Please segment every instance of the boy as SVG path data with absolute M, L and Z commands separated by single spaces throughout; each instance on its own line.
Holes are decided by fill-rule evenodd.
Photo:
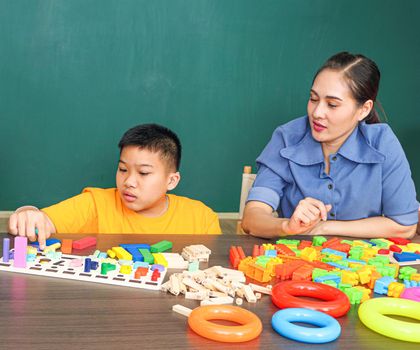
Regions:
M 94 188 L 85 188 L 81 194 L 41 210 L 32 206 L 25 206 L 17 209 L 9 218 L 9 232 L 14 235 L 26 236 L 32 241 L 36 240 L 36 228 L 41 249 L 45 248 L 45 241 L 52 233 L 125 233 L 176 234 L 220 234 L 221 232 L 217 215 L 201 202 L 167 193 L 175 188 L 180 180 L 179 170 L 181 155 L 181 145 L 177 135 L 167 128 L 154 124 L 146 124 L 133 127 L 125 133 L 119 143 L 120 155 L 116 177 L 117 188 L 104 189 Z

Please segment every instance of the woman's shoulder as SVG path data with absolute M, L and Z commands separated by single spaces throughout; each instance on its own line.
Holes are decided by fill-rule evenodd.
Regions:
M 286 123 L 281 125 L 276 128 L 273 134 L 273 139 L 281 139 L 286 147 L 297 143 L 301 141 L 304 136 L 308 133 L 308 120 L 307 116 L 303 116 L 292 120 Z
M 397 137 L 390 126 L 385 123 L 381 123 L 371 124 L 361 123 L 359 128 L 367 141 L 370 145 L 379 151 L 384 151 L 388 150 L 391 145 L 400 144 Z

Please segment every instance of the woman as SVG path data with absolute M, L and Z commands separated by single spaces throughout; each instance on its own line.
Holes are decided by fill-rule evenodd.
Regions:
M 307 116 L 296 119 L 276 129 L 271 140 L 257 159 L 258 173 L 247 200 L 242 223 L 245 232 L 267 238 L 285 235 L 305 234 L 312 235 L 341 235 L 359 237 L 387 237 L 396 236 L 408 238 L 415 234 L 419 207 L 409 166 L 401 145 L 389 126 L 380 122 L 374 107 L 379 86 L 380 74 L 378 67 L 373 61 L 363 56 L 342 52 L 331 57 L 317 72 L 313 81 L 307 108 Z M 273 211 L 279 211 L 278 219 L 272 215 Z

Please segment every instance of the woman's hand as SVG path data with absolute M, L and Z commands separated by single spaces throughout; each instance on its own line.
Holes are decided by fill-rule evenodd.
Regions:
M 313 198 L 308 197 L 300 201 L 294 212 L 289 220 L 284 222 L 283 226 L 283 230 L 286 234 L 290 235 L 294 235 L 307 233 L 312 231 L 312 230 L 321 220 L 326 222 L 328 212 L 331 210 L 332 206 L 328 204 L 326 205 L 322 202 L 318 200 Z

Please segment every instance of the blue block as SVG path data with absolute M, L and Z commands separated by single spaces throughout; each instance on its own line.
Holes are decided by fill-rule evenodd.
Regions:
M 166 268 L 162 265 L 158 264 L 154 264 L 151 266 L 151 270 L 153 271 L 157 269 L 159 272 L 163 272 L 165 269 Z
M 352 259 L 343 259 L 343 261 L 345 261 L 349 263 L 355 263 L 364 265 L 368 264 L 366 262 L 362 260 Z
M 399 263 L 400 262 L 414 261 L 419 259 L 420 261 L 420 254 L 406 252 L 398 253 L 394 252 L 393 257 L 394 255 L 395 261 L 396 259 Z
M 378 294 L 381 294 L 386 295 L 388 291 L 388 287 L 391 282 L 395 282 L 396 280 L 388 276 L 385 276 L 375 281 L 374 292 Z
M 142 261 L 137 261 L 135 262 L 134 262 L 133 266 L 133 270 L 135 270 L 139 267 L 144 267 L 149 268 L 150 264 L 146 262 Z
M 353 271 L 353 269 L 339 264 L 335 262 L 328 262 L 327 264 L 340 269 L 343 270 Z
M 46 246 L 49 246 L 56 243 L 60 243 L 62 242 L 58 239 L 54 238 L 50 238 L 46 240 Z M 39 247 L 39 242 L 37 241 L 33 242 L 30 243 L 31 246 L 35 246 Z
M 341 284 L 341 277 L 337 275 L 323 275 L 325 276 L 320 276 L 316 278 L 315 278 L 314 282 L 317 282 L 322 283 L 329 280 L 333 281 L 338 285 L 340 282 Z
M 131 248 L 129 247 L 140 249 L 145 249 L 150 250 L 150 245 L 148 244 L 120 244 L 120 246 L 127 250 L 127 248 Z
M 348 255 L 344 252 L 343 252 L 328 248 L 325 248 L 321 250 L 321 253 L 327 254 L 331 254 L 339 256 L 342 256 L 344 258 L 348 257 L 346 256 Z
M 265 252 L 265 256 L 272 257 L 277 257 L 277 250 L 266 250 Z
M 91 268 L 91 264 L 92 262 L 90 258 L 85 258 L 84 265 L 84 272 L 88 273 L 89 271 L 90 273 Z
M 145 249 L 150 250 L 150 245 L 146 244 L 120 244 L 120 246 L 126 250 L 131 254 L 133 258 L 133 262 L 139 261 L 143 262 L 144 261 L 144 257 L 143 256 L 139 251 L 139 249 Z
M 98 256 L 99 259 L 106 259 L 108 257 L 107 253 L 103 252 L 101 252 Z

